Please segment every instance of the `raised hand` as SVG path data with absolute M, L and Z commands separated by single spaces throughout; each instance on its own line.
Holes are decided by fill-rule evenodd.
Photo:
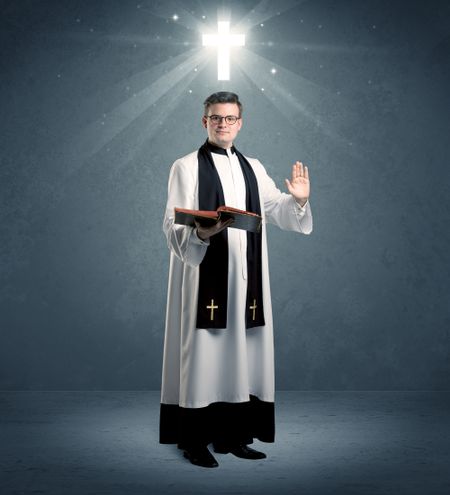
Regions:
M 285 179 L 286 185 L 289 192 L 299 204 L 304 205 L 309 197 L 310 193 L 310 185 L 308 167 L 297 161 L 292 168 L 292 176 L 291 180 Z

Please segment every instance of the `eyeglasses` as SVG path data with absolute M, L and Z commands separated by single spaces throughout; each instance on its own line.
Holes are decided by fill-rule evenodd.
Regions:
M 217 115 L 210 115 L 212 116 L 207 116 L 205 117 L 209 118 L 211 123 L 215 125 L 216 125 L 222 122 L 222 118 L 223 119 L 227 122 L 226 123 L 230 125 L 234 125 L 240 118 L 232 115 L 229 115 L 224 117 Z

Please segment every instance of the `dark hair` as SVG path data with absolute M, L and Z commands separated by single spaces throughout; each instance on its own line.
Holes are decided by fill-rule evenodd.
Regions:
M 238 105 L 239 111 L 239 117 L 241 117 L 243 108 L 241 103 L 237 94 L 230 92 L 222 91 L 214 93 L 207 98 L 204 102 L 204 112 L 205 116 L 207 115 L 209 106 L 218 103 L 234 103 Z

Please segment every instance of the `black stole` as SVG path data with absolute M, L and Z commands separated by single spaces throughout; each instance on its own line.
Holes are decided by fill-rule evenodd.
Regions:
M 227 328 L 228 290 L 228 235 L 226 229 L 210 238 L 210 244 L 202 261 L 199 268 L 199 284 L 196 328 Z M 262 228 L 260 233 L 247 232 L 247 269 L 246 328 L 256 327 L 265 325 L 263 304 L 262 283 Z M 207 140 L 198 150 L 198 193 L 200 210 L 215 210 L 220 206 L 225 204 L 222 186 L 211 153 L 227 154 L 224 149 L 216 146 Z M 251 166 L 243 155 L 233 146 L 231 151 L 237 154 L 245 181 L 246 189 L 246 210 L 261 215 L 261 211 L 257 179 Z

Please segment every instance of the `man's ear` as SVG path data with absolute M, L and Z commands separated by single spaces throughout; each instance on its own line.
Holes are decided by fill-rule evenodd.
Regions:
M 202 118 L 202 126 L 205 128 L 207 128 L 207 119 L 204 115 Z

